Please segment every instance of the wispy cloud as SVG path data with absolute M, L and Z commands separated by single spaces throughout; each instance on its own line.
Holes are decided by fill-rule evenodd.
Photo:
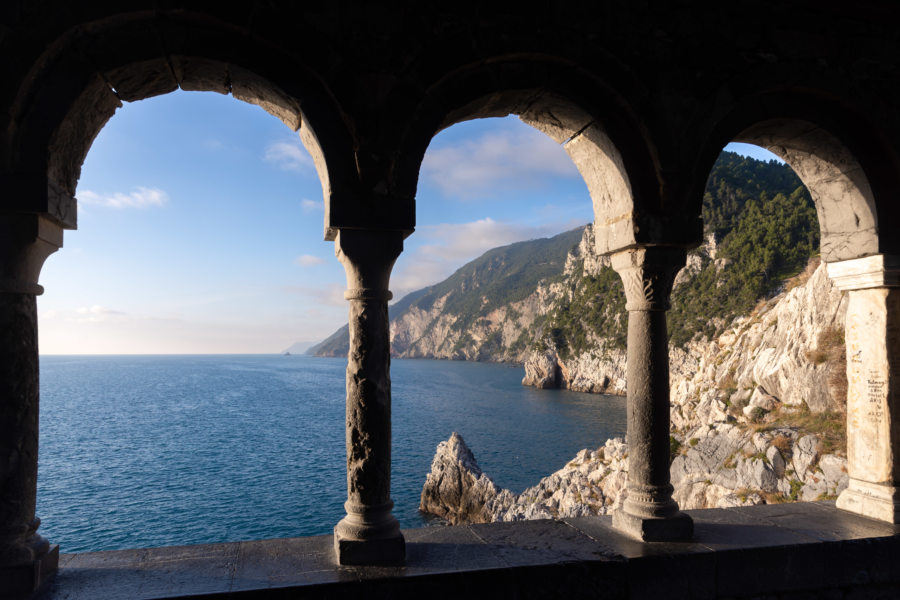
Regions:
M 421 176 L 448 196 L 470 199 L 501 188 L 522 189 L 534 186 L 545 176 L 579 177 L 578 171 L 562 147 L 547 136 L 535 130 L 525 129 L 515 132 L 489 132 L 476 139 L 463 141 L 457 144 L 430 148 L 425 155 L 421 170 Z
M 316 201 L 305 198 L 301 200 L 301 208 L 302 212 L 306 214 L 319 212 L 323 212 L 324 208 L 322 201 L 316 202 Z
M 312 255 L 305 254 L 300 256 L 295 259 L 295 263 L 300 266 L 305 267 L 318 265 L 326 263 L 323 258 Z
M 347 304 L 344 294 L 346 286 L 335 283 L 330 283 L 319 286 L 287 286 L 282 289 L 286 292 L 302 296 L 311 299 L 315 305 L 324 306 L 338 306 L 345 307 Z
M 227 147 L 224 141 L 214 138 L 208 138 L 202 142 L 202 146 L 207 149 L 213 151 L 219 151 L 224 149 Z
M 129 193 L 99 194 L 90 190 L 78 191 L 77 196 L 78 201 L 85 204 L 117 209 L 160 207 L 165 205 L 170 201 L 166 192 L 157 188 L 138 187 Z
M 293 139 L 273 142 L 268 145 L 265 151 L 264 158 L 267 162 L 271 162 L 283 170 L 296 171 L 304 171 L 313 167 L 313 161 L 309 154 L 302 145 L 298 137 Z
M 424 243 L 401 255 L 391 280 L 391 286 L 396 300 L 410 292 L 443 280 L 465 263 L 479 256 L 489 249 L 519 241 L 550 236 L 578 226 L 580 222 L 562 223 L 556 222 L 538 226 L 531 226 L 509 222 L 499 222 L 489 217 L 472 222 L 460 224 L 442 224 L 420 227 L 414 235 Z
M 94 305 L 89 307 L 79 307 L 74 311 L 78 315 L 75 320 L 90 322 L 101 322 L 126 316 L 125 312 L 108 308 L 100 305 Z

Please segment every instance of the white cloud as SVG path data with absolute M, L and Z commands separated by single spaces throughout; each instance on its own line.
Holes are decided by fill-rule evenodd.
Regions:
M 264 159 L 268 162 L 274 163 L 283 170 L 296 171 L 304 171 L 313 167 L 313 162 L 308 152 L 303 147 L 298 137 L 289 141 L 279 141 L 270 143 L 265 152 Z
M 445 195 L 463 198 L 472 198 L 498 188 L 521 189 L 534 186 L 543 176 L 578 177 L 579 173 L 561 145 L 536 130 L 525 129 L 515 132 L 493 132 L 484 134 L 478 139 L 464 141 L 455 145 L 440 146 L 427 151 L 421 169 L 421 176 L 440 189 Z
M 319 257 L 311 255 L 301 255 L 295 259 L 295 263 L 300 266 L 306 267 L 309 266 L 313 266 L 325 263 L 325 260 Z
M 112 309 L 99 305 L 95 305 L 88 307 L 80 307 L 75 310 L 75 313 L 80 316 L 74 320 L 82 322 L 101 322 L 126 316 L 125 312 Z
M 118 209 L 129 208 L 137 208 L 160 207 L 165 205 L 170 201 L 166 192 L 157 188 L 138 187 L 133 191 L 127 194 L 121 192 L 112 194 L 102 195 L 89 190 L 80 191 L 76 194 L 78 201 L 84 204 Z
M 520 241 L 550 236 L 575 227 L 582 223 L 549 223 L 538 227 L 508 222 L 500 222 L 486 218 L 462 224 L 441 224 L 421 227 L 413 234 L 424 243 L 401 255 L 391 280 L 395 300 L 410 292 L 443 280 L 465 263 L 479 256 L 490 249 Z
M 323 202 L 318 202 L 305 198 L 301 200 L 301 208 L 302 212 L 306 214 L 310 213 L 321 212 L 324 210 Z

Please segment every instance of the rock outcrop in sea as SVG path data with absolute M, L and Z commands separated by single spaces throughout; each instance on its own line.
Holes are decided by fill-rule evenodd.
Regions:
M 675 499 L 683 509 L 741 506 L 798 500 L 807 501 L 835 497 L 848 483 L 845 458 L 825 451 L 821 438 L 815 435 L 802 435 L 788 426 L 754 433 L 733 424 L 721 423 L 708 426 L 689 442 L 690 446 L 672 462 L 670 467 Z M 560 469 L 519 494 L 498 487 L 478 466 L 461 436 L 454 432 L 448 441 L 440 443 L 423 489 L 420 510 L 443 517 L 451 523 L 509 521 L 549 518 L 560 518 L 609 514 L 623 501 L 627 472 L 627 446 L 621 438 L 611 439 L 595 450 L 584 449 Z
M 439 444 L 423 489 L 420 502 L 420 510 L 443 518 L 452 524 L 469 522 L 474 523 L 491 522 L 490 513 L 485 508 L 486 503 L 496 498 L 502 492 L 489 477 L 482 473 L 471 451 L 458 433 L 453 432 L 449 439 Z

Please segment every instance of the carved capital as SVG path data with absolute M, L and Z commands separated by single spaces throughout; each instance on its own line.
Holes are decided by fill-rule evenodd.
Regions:
M 887 287 L 894 288 L 900 287 L 900 256 L 892 255 L 878 254 L 864 257 L 836 262 L 826 263 L 828 276 L 839 290 L 856 290 Z
M 344 293 L 347 300 L 377 300 L 388 301 L 392 296 L 388 290 L 390 275 L 395 261 L 402 251 L 404 236 L 403 232 L 386 230 L 357 230 L 341 229 L 335 239 L 335 255 L 345 268 L 348 290 Z
M 37 283 L 41 269 L 47 257 L 62 246 L 63 230 L 58 224 L 44 217 L 34 214 L 0 214 L 0 293 L 39 294 L 43 293 L 43 288 Z
M 611 255 L 611 266 L 620 276 L 623 282 L 627 301 L 626 306 L 627 311 L 667 311 L 670 306 L 670 295 L 675 277 L 686 262 L 686 251 L 682 248 L 659 246 L 631 249 Z

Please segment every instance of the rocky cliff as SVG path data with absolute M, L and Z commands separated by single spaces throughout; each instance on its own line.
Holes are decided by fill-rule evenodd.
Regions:
M 842 330 L 847 300 L 829 282 L 823 266 L 813 259 L 804 272 L 787 281 L 783 292 L 758 304 L 750 315 L 735 318 L 712 340 L 695 339 L 684 348 L 670 347 L 672 482 L 679 505 L 685 509 L 833 498 L 847 485 L 844 432 L 846 381 Z M 606 514 L 620 502 L 627 474 L 627 445 L 620 439 L 612 439 L 595 449 L 584 449 L 565 466 L 519 494 L 496 488 L 486 474 L 477 469 L 478 500 L 464 511 L 480 522 Z M 445 449 L 440 445 L 422 495 L 421 510 L 433 513 L 444 497 L 451 505 L 454 494 L 446 495 L 435 488 L 434 481 L 451 481 L 442 477 Z M 456 452 L 472 457 L 457 433 L 453 436 Z M 562 368 L 554 355 L 546 355 L 551 368 Z M 624 373 L 624 361 L 613 366 Z M 466 477 L 456 476 L 453 481 L 467 482 Z
M 493 249 L 462 267 L 444 282 L 408 295 L 391 307 L 390 330 L 393 356 L 400 357 L 499 361 L 524 363 L 524 385 L 618 394 L 625 393 L 625 344 L 627 317 L 621 281 L 605 257 L 598 257 L 591 225 L 548 238 Z M 703 205 L 707 232 L 706 243 L 688 254 L 687 263 L 676 278 L 668 319 L 673 369 L 693 377 L 695 362 L 730 340 L 720 335 L 746 322 L 734 321 L 753 312 L 761 318 L 760 297 L 767 311 L 773 298 L 780 298 L 790 277 L 802 271 L 818 242 L 818 228 L 814 208 L 800 182 L 787 167 L 723 153 L 712 172 Z M 801 337 L 783 337 L 784 327 L 772 329 L 785 343 L 766 342 L 762 330 L 725 361 L 727 371 L 717 373 L 721 381 L 736 377 L 737 385 L 769 392 L 793 404 L 801 394 L 815 411 L 833 404 L 827 395 L 811 397 L 827 383 L 827 369 L 805 366 L 808 377 L 794 392 L 783 391 L 783 377 L 778 374 L 784 355 L 794 353 L 786 368 L 797 370 L 810 344 L 812 321 L 806 321 Z M 309 352 L 320 355 L 335 356 L 347 354 L 346 326 Z M 744 350 L 764 342 L 769 356 L 753 356 L 753 374 L 737 364 L 735 357 L 751 358 Z M 822 363 L 832 360 L 829 352 L 817 352 Z M 739 396 L 734 401 L 750 400 Z
M 585 231 L 582 227 L 548 238 L 521 242 L 493 249 L 462 267 L 446 280 L 408 295 L 390 307 L 391 355 L 402 358 L 428 358 L 522 363 L 533 345 L 534 332 L 538 331 L 565 278 L 564 272 L 572 249 L 578 245 Z M 345 325 L 324 341 L 310 349 L 308 353 L 319 356 L 345 356 L 348 348 L 348 333 Z
M 677 455 L 670 468 L 675 497 L 682 509 L 741 506 L 777 502 L 834 498 L 847 484 L 846 459 L 824 451 L 819 436 L 801 433 L 791 426 L 754 432 L 733 424 L 718 424 L 709 427 L 707 434 L 697 440 L 686 453 Z M 610 514 L 623 500 L 627 474 L 627 446 L 621 438 L 609 439 L 600 448 L 582 450 L 566 465 L 519 494 L 497 487 L 471 458 L 464 464 L 455 458 L 454 451 L 472 456 L 461 437 L 455 432 L 450 440 L 440 444 L 423 490 L 420 511 L 447 517 L 450 523 L 508 521 L 548 518 L 560 518 Z M 463 510 L 456 509 L 455 499 L 464 499 Z M 474 469 L 467 473 L 465 464 Z

